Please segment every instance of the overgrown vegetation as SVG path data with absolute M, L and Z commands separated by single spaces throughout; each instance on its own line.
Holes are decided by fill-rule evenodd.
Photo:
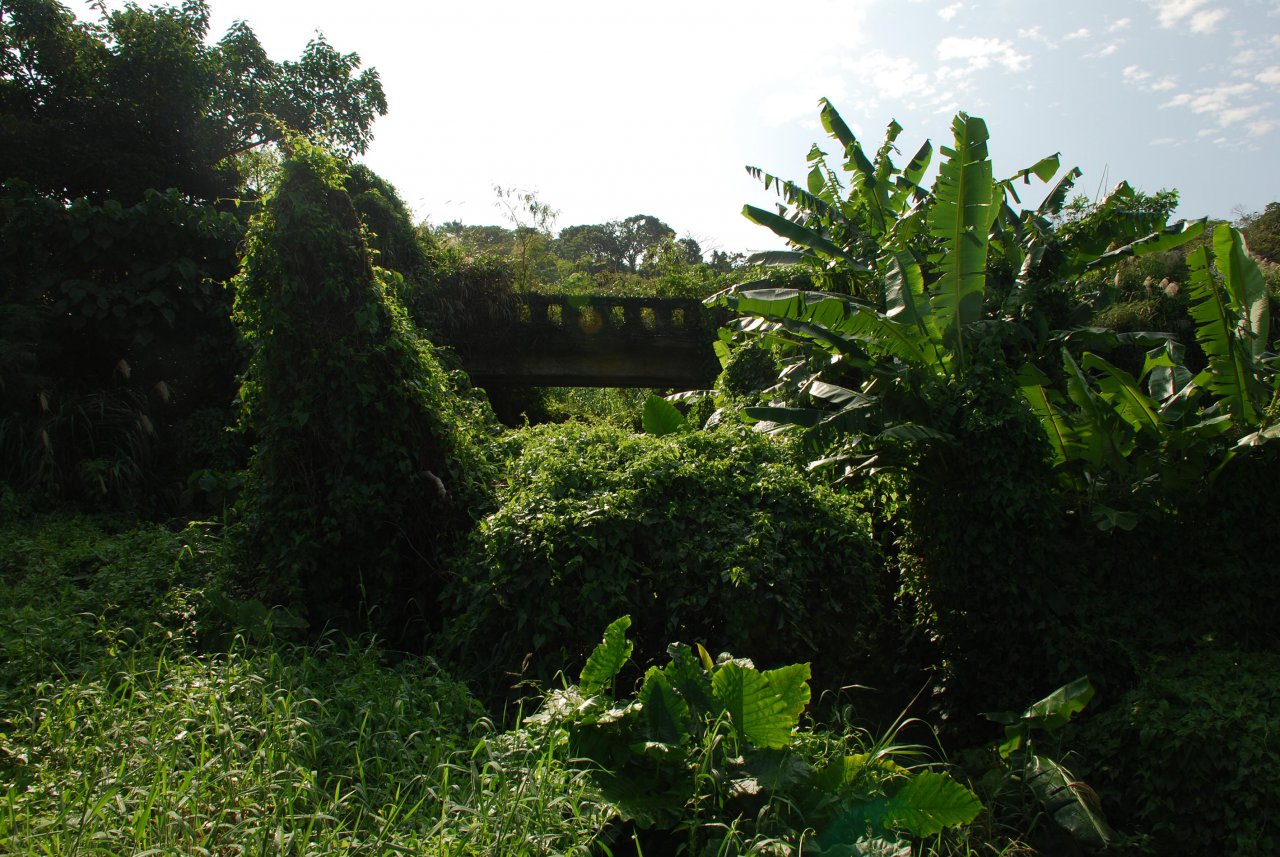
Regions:
M 310 621 L 352 632 L 368 627 L 399 640 L 420 637 L 437 623 L 435 601 L 442 584 L 442 557 L 485 500 L 489 470 L 479 446 L 487 426 L 486 404 L 466 395 L 440 365 L 432 346 L 414 331 L 390 284 L 395 275 L 373 265 L 360 222 L 343 186 L 340 163 L 324 151 L 300 139 L 291 141 L 278 184 L 251 225 L 236 289 L 236 318 L 252 353 L 242 392 L 245 425 L 257 438 L 245 501 L 247 585 L 270 601 L 301 602 Z
M 872 153 L 828 101 L 818 107 L 831 152 L 813 146 L 802 185 L 750 168 L 781 205 L 744 211 L 790 246 L 749 261 L 712 255 L 653 215 L 553 230 L 556 212 L 529 192 L 501 190 L 511 228 L 416 224 L 392 185 L 355 162 L 385 106 L 376 74 L 317 38 L 297 62 L 271 62 L 243 24 L 208 45 L 208 6 L 126 7 L 84 25 L 51 0 L 0 0 L 0 137 L 33 154 L 0 178 L 0 586 L 0 851 L 7 853 L 854 854 L 1271 853 L 1276 578 L 1272 511 L 1280 501 L 1280 396 L 1273 205 L 1240 223 L 1168 222 L 1177 192 L 1143 193 L 1122 183 L 1096 204 L 1071 196 L 1079 172 L 1050 157 L 998 180 L 982 119 L 957 115 L 930 187 L 931 142 L 900 165 L 897 123 Z M 523 290 L 702 296 L 738 315 L 715 343 L 725 369 L 714 389 L 661 398 L 646 391 L 541 393 L 504 411 L 559 423 L 503 431 L 444 343 L 507 335 Z M 1039 181 L 1047 192 L 1032 209 L 1019 196 Z

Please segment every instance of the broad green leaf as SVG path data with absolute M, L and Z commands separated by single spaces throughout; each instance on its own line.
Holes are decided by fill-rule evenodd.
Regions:
M 869 404 L 872 400 L 859 392 L 818 380 L 814 380 L 804 389 L 809 395 L 838 407 Z
M 1081 446 L 1075 429 L 1055 401 L 1050 389 L 1042 383 L 1032 383 L 1019 380 L 1019 385 L 1022 393 L 1039 419 L 1054 455 L 1055 463 L 1064 463 L 1079 457 Z
M 1118 414 L 1138 431 L 1148 431 L 1158 436 L 1163 428 L 1156 403 L 1141 391 L 1136 380 L 1128 373 L 1096 355 L 1086 351 L 1082 359 L 1082 368 L 1099 372 L 1098 384 L 1104 396 L 1115 408 Z
M 1121 464 L 1126 454 L 1133 448 L 1133 438 L 1127 424 L 1118 419 L 1114 408 L 1093 389 L 1088 380 L 1067 350 L 1063 347 L 1062 354 L 1068 396 L 1079 408 L 1085 424 L 1078 426 L 1077 435 L 1081 441 L 1080 451 L 1083 458 L 1095 467 L 1100 467 L 1104 459 L 1109 459 L 1113 466 Z
M 687 645 L 676 644 L 669 647 L 668 651 L 672 661 L 662 669 L 670 685 L 699 717 L 706 714 L 718 714 L 721 709 L 714 697 L 709 672 L 715 667 L 703 648 L 699 645 L 696 652 Z M 706 660 L 702 661 L 704 655 Z
M 825 98 L 821 98 L 819 102 L 820 108 L 820 120 L 825 130 L 839 141 L 843 147 L 847 148 L 856 143 L 856 138 L 833 105 Z
M 1037 215 L 1044 217 L 1050 217 L 1057 214 L 1065 203 L 1070 190 L 1074 187 L 1075 181 L 1083 175 L 1082 171 L 1077 167 L 1073 167 L 1069 172 L 1065 174 L 1042 201 L 1037 209 Z
M 748 264 L 759 265 L 782 265 L 799 264 L 812 257 L 796 251 L 765 251 L 749 255 Z
M 998 749 L 1002 757 L 1007 758 L 1021 747 L 1031 731 L 1037 729 L 1052 733 L 1068 723 L 1072 717 L 1084 709 L 1096 692 L 1087 676 L 1075 680 L 1059 688 L 1049 695 L 1033 704 L 1020 713 L 1010 712 L 986 713 L 983 717 L 1006 726 L 1006 737 Z
M 1117 838 L 1102 813 L 1097 795 L 1058 763 L 1044 756 L 1032 755 L 1027 760 L 1025 781 L 1055 822 L 1077 842 L 1092 850 L 1103 850 Z
M 1022 715 L 1023 719 L 1036 726 L 1052 733 L 1070 722 L 1071 718 L 1082 711 L 1092 699 L 1096 691 L 1086 675 L 1059 688 L 1052 693 L 1028 707 Z
M 739 737 L 758 747 L 781 748 L 787 744 L 802 712 L 811 699 L 808 681 L 810 674 L 809 664 L 796 664 L 769 671 L 761 672 L 730 662 L 719 667 L 711 679 L 715 696 L 724 707 Z
M 662 397 L 652 393 L 645 401 L 642 416 L 642 427 L 645 433 L 660 436 L 675 433 L 689 428 L 685 417 L 676 406 Z
M 919 184 L 932 158 L 933 148 L 930 140 L 925 142 L 894 181 L 895 187 L 890 198 L 890 206 L 899 216 L 907 210 L 916 194 L 924 194 Z
M 1099 256 L 1086 266 L 1090 269 L 1107 265 L 1124 258 L 1132 256 L 1139 257 L 1151 253 L 1167 251 L 1183 245 L 1202 234 L 1206 225 L 1206 220 L 1202 219 L 1190 221 L 1179 221 L 1151 234 Z
M 743 408 L 742 413 L 748 422 L 763 423 L 773 423 L 778 425 L 793 426 L 804 428 L 811 428 L 817 425 L 824 419 L 830 415 L 829 411 L 813 408 L 801 408 L 782 406 L 755 406 Z
M 809 192 L 815 195 L 821 194 L 825 185 L 825 177 L 823 171 L 819 166 L 815 166 L 810 171 L 807 178 L 807 183 Z
M 1269 294 L 1259 265 L 1249 254 L 1241 233 L 1228 224 L 1221 224 L 1214 231 L 1213 241 L 1215 262 L 1231 300 L 1232 308 L 1240 318 L 1237 337 L 1256 360 L 1267 350 L 1267 338 L 1270 331 Z
M 768 288 L 727 290 L 713 296 L 716 303 L 736 312 L 760 316 L 783 323 L 787 328 L 832 345 L 847 356 L 855 348 L 847 340 L 856 339 L 870 350 L 882 355 L 891 355 L 913 365 L 931 365 L 915 333 L 905 324 L 880 314 L 864 303 L 843 295 L 792 289 Z
M 828 259 L 838 259 L 845 263 L 851 272 L 870 273 L 870 267 L 850 254 L 818 232 L 775 213 L 749 205 L 745 205 L 742 212 L 749 220 L 766 227 L 795 246 L 807 249 L 818 255 Z
M 1179 390 L 1185 389 L 1192 379 L 1191 373 L 1183 366 L 1183 355 L 1184 347 L 1177 340 L 1169 339 L 1162 345 L 1148 351 L 1144 360 L 1142 376 L 1147 379 L 1148 391 L 1152 398 L 1162 403 L 1168 402 Z
M 1019 171 L 1009 178 L 999 182 L 1000 187 L 1017 202 L 1022 202 L 1016 193 L 1015 185 L 1020 179 L 1024 185 L 1029 185 L 1033 175 L 1043 182 L 1049 182 L 1058 171 L 1060 164 L 1060 152 L 1042 159 L 1033 165 Z
M 664 670 L 652 666 L 647 672 L 637 698 L 642 707 L 641 714 L 648 739 L 669 745 L 679 745 L 689 737 L 690 708 L 683 698 L 677 693 Z
M 939 328 L 949 340 L 959 365 L 964 367 L 963 327 L 981 318 L 984 293 L 989 232 L 994 218 L 992 165 L 987 155 L 987 130 L 983 120 L 960 113 L 953 122 L 955 150 L 943 148 L 944 159 L 935 186 L 935 202 L 929 213 L 930 233 L 944 243 L 939 264 L 940 278 L 933 284 L 931 301 Z
M 1237 319 L 1231 309 L 1228 297 L 1209 271 L 1208 251 L 1202 246 L 1186 258 L 1190 271 L 1189 287 L 1193 301 L 1188 309 L 1196 324 L 1196 338 L 1208 359 L 1207 385 L 1211 392 L 1223 398 L 1227 410 L 1236 422 L 1246 425 L 1257 424 L 1257 414 L 1250 389 L 1252 380 L 1246 361 L 1247 353 L 1234 335 Z
M 890 796 L 884 810 L 885 826 L 903 829 L 915 836 L 933 836 L 946 827 L 958 827 L 972 822 L 983 809 L 981 802 L 973 792 L 946 774 L 929 771 L 924 771 L 915 775 Z
M 602 641 L 591 653 L 581 673 L 579 681 L 580 692 L 585 696 L 591 696 L 608 688 L 631 654 L 634 645 L 625 635 L 632 622 L 629 615 L 620 617 L 606 628 Z
M 866 752 L 838 757 L 829 761 L 814 777 L 814 786 L 833 793 L 845 787 L 858 783 L 872 769 L 882 774 L 909 776 L 910 770 L 887 758 L 876 758 Z
M 932 364 L 939 372 L 946 367 L 947 357 L 927 293 L 920 268 L 913 257 L 907 252 L 897 252 L 888 257 L 885 270 L 885 283 L 886 317 L 902 323 L 908 330 L 915 328 L 921 351 L 932 358 Z

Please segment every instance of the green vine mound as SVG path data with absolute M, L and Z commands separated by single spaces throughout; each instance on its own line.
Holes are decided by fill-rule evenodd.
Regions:
M 459 380 L 444 371 L 430 343 L 418 336 L 394 295 L 397 275 L 375 267 L 355 209 L 343 189 L 342 165 L 325 151 L 295 139 L 278 185 L 250 226 L 242 269 L 236 279 L 236 318 L 253 352 L 242 392 L 243 421 L 257 436 L 245 506 L 249 535 L 245 556 L 258 575 L 252 586 L 269 601 L 298 603 L 312 625 L 355 630 L 370 628 L 399 641 L 417 637 L 432 624 L 442 553 L 470 524 L 472 510 L 485 501 L 488 473 L 478 437 L 493 423 L 486 405 L 458 393 Z
M 589 651 L 599 629 L 621 613 L 631 613 L 639 663 L 660 657 L 670 639 L 715 641 L 736 651 L 750 651 L 765 665 L 811 659 L 820 686 L 837 686 L 861 671 L 891 613 L 878 552 L 868 534 L 868 521 L 856 500 L 805 480 L 786 445 L 740 426 L 709 432 L 677 432 L 664 436 L 638 435 L 604 425 L 535 426 L 507 440 L 510 459 L 497 511 L 481 522 L 463 550 L 445 594 L 446 610 L 454 615 L 445 633 L 446 646 L 464 671 L 510 682 L 510 673 L 545 680 Z

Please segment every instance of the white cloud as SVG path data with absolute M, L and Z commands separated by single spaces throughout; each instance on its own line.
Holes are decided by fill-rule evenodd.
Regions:
M 1256 80 L 1262 83 L 1272 85 L 1280 85 L 1280 66 L 1271 66 L 1261 72 L 1255 76 Z
M 1180 93 L 1160 106 L 1186 108 L 1197 114 L 1209 117 L 1215 124 L 1215 128 L 1201 129 L 1198 135 L 1203 137 L 1220 132 L 1227 127 L 1242 124 L 1250 137 L 1265 135 L 1276 126 L 1275 121 L 1258 115 L 1270 105 L 1252 100 L 1258 89 L 1253 83 L 1244 82 L 1203 88 L 1193 92 Z
M 946 37 L 937 45 L 937 58 L 945 62 L 955 60 L 966 61 L 967 67 L 963 70 L 948 69 L 947 75 L 960 74 L 986 68 L 995 62 L 1010 71 L 1022 71 L 1030 66 L 1030 55 L 1018 52 L 1012 42 L 995 38 L 972 37 L 968 38 Z
M 1062 37 L 1064 41 L 1074 40 L 1086 38 L 1091 34 L 1088 28 L 1081 28 L 1067 34 Z
M 1214 31 L 1219 23 L 1225 18 L 1228 13 L 1226 9 L 1219 8 L 1197 12 L 1191 16 L 1190 26 L 1192 31 L 1198 33 L 1210 33 Z
M 963 3 L 957 2 L 938 10 L 937 15 L 946 21 L 951 21 L 963 7 Z
M 1228 14 L 1228 10 L 1220 7 L 1216 8 L 1202 9 L 1210 0 L 1148 0 L 1149 4 L 1156 10 L 1159 24 L 1165 28 L 1172 28 L 1180 25 L 1185 21 L 1189 24 L 1192 31 L 1198 33 L 1208 33 L 1213 31 L 1221 20 Z
M 1142 92 L 1156 92 L 1165 91 L 1176 88 L 1176 80 L 1170 76 L 1166 76 L 1153 80 L 1152 73 L 1136 65 L 1129 65 L 1122 70 L 1122 77 L 1125 83 L 1138 87 Z
M 1129 27 L 1131 23 L 1131 18 L 1125 17 L 1114 22 L 1107 27 L 1107 33 L 1113 33 L 1123 30 Z
M 1230 125 L 1253 117 L 1262 110 L 1262 105 L 1256 104 L 1229 108 L 1221 110 L 1217 114 L 1217 119 L 1220 125 Z

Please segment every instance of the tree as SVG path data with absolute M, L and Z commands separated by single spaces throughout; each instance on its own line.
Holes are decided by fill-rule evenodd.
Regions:
M 314 137 L 348 155 L 363 152 L 369 144 L 372 121 L 388 109 L 376 70 L 355 73 L 361 63 L 357 54 L 341 54 L 318 36 L 296 61 L 272 62 L 247 24 L 237 22 L 216 45 L 207 45 L 209 10 L 206 0 L 185 0 L 181 6 L 145 9 L 133 4 L 105 13 L 100 23 L 82 24 L 56 0 L 0 0 L 0 150 L 24 153 L 7 164 L 3 178 L 20 178 L 42 192 L 68 200 L 83 196 L 95 201 L 110 197 L 129 204 L 140 200 L 147 189 L 175 188 L 194 199 L 207 201 L 237 194 L 242 179 L 236 155 L 280 138 L 284 126 Z
M 1267 204 L 1263 212 L 1254 214 L 1245 219 L 1243 231 L 1251 252 L 1256 258 L 1275 263 L 1280 263 L 1280 202 L 1272 202 Z
M 526 289 L 533 285 L 535 262 L 547 256 L 551 234 L 558 212 L 539 200 L 534 192 L 512 188 L 495 187 L 499 206 L 513 226 L 514 245 L 512 254 L 517 284 Z
M 607 225 L 614 237 L 616 257 L 628 272 L 638 273 L 642 265 L 655 260 L 663 243 L 674 238 L 676 233 L 672 228 L 662 221 L 650 215 L 634 215 L 619 222 L 615 221 Z

